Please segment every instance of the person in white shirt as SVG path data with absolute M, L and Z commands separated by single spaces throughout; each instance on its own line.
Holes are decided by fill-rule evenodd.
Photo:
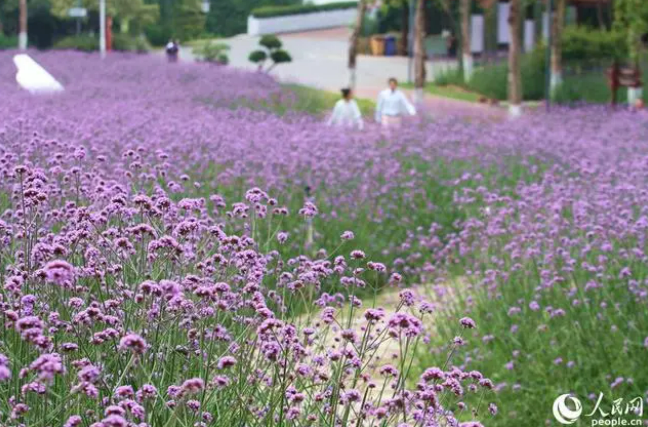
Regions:
M 408 100 L 404 93 L 398 90 L 398 81 L 394 78 L 390 78 L 388 82 L 390 86 L 379 94 L 375 115 L 376 121 L 387 127 L 396 127 L 400 126 L 403 115 L 416 115 L 416 109 Z
M 353 98 L 353 93 L 350 89 L 346 88 L 341 90 L 342 95 L 342 99 L 336 102 L 333 112 L 328 121 L 328 125 L 342 126 L 356 128 L 362 130 L 364 126 L 360 110 L 356 102 Z

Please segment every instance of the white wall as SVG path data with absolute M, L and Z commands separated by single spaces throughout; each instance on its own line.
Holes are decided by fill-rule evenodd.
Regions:
M 303 4 L 312 4 L 319 5 L 332 3 L 336 3 L 342 0 L 304 0 Z M 353 0 L 343 0 L 346 1 L 355 1 Z
M 254 36 L 268 34 L 292 32 L 337 27 L 350 25 L 354 22 L 356 14 L 356 9 L 346 9 L 317 12 L 305 14 L 274 17 L 258 19 L 252 16 L 248 16 L 248 35 Z

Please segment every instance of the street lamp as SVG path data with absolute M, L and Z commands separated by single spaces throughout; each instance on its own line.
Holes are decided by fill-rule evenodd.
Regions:
M 552 42 L 553 38 L 552 23 L 553 0 L 548 0 L 547 15 L 547 24 L 548 30 L 547 35 L 546 58 L 546 67 L 545 86 L 546 108 L 548 112 L 551 107 L 551 63 L 552 54 L 551 49 Z

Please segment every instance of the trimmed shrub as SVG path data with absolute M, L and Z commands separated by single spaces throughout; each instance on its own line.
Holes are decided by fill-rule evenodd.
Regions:
M 146 37 L 150 43 L 154 46 L 164 46 L 169 40 L 172 36 L 172 32 L 170 28 L 161 25 L 155 24 L 149 26 L 145 28 Z
M 476 69 L 469 84 L 464 82 L 462 72 L 458 70 L 454 70 L 441 74 L 435 78 L 435 84 L 442 86 L 447 85 L 457 85 L 490 98 L 501 100 L 507 100 L 508 63 L 505 62 L 493 65 L 488 65 Z M 532 53 L 524 55 L 521 62 L 523 100 L 539 100 L 544 98 L 545 66 L 544 47 L 540 44 Z
M 95 51 L 99 49 L 99 42 L 98 38 L 87 34 L 76 36 L 71 36 L 61 39 L 54 44 L 54 49 L 69 50 L 76 50 L 80 51 L 89 52 Z
M 18 44 L 18 38 L 14 36 L 6 36 L 0 33 L 0 50 L 13 49 L 17 48 Z
M 193 49 L 193 53 L 197 56 L 203 61 L 222 65 L 226 65 L 229 63 L 229 59 L 226 53 L 230 48 L 230 46 L 226 44 L 222 43 L 216 43 L 209 41 Z
M 279 38 L 274 35 L 265 35 L 260 39 L 259 44 L 263 49 L 259 49 L 251 52 L 248 58 L 251 62 L 255 63 L 258 67 L 259 71 L 262 71 L 267 60 L 271 58 L 272 64 L 264 70 L 268 72 L 281 63 L 287 63 L 292 61 L 291 55 L 285 50 L 281 49 L 282 43 Z
M 270 6 L 262 7 L 252 10 L 252 15 L 256 18 L 268 18 L 280 16 L 285 16 L 320 12 L 344 9 L 353 9 L 357 8 L 357 2 L 347 1 L 345 2 L 340 2 L 318 5 L 308 4 L 304 5 L 284 6 Z
M 145 53 L 150 51 L 151 47 L 145 37 L 136 37 L 130 36 L 126 34 L 113 34 L 113 49 L 117 51 L 128 51 L 141 53 Z
M 99 48 L 99 39 L 95 36 L 84 34 L 85 35 L 65 37 L 54 44 L 54 49 L 69 50 L 75 50 L 87 52 L 97 51 Z M 144 37 L 134 37 L 127 35 L 118 33 L 113 35 L 113 41 L 112 48 L 116 51 L 127 51 L 143 53 L 150 51 L 150 46 Z
M 563 61 L 582 61 L 607 60 L 627 58 L 628 54 L 626 41 L 623 34 L 613 31 L 605 31 L 597 30 L 586 27 L 569 26 L 565 28 L 562 39 L 563 41 Z

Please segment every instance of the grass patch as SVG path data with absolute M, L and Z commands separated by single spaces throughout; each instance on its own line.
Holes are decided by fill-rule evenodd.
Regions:
M 297 84 L 284 84 L 283 87 L 288 91 L 295 96 L 294 104 L 289 106 L 291 110 L 316 115 L 320 115 L 328 112 L 332 110 L 335 104 L 340 98 L 339 93 L 314 88 Z M 373 113 L 375 109 L 375 102 L 367 99 L 355 98 L 364 117 L 370 117 Z
M 443 97 L 462 101 L 473 102 L 478 102 L 482 95 L 457 85 L 439 85 L 434 83 L 430 83 L 425 88 L 426 93 L 439 97 Z M 410 83 L 405 83 L 401 86 L 408 89 L 413 89 L 414 85 Z
M 242 98 L 234 100 L 227 105 L 215 102 L 209 98 L 198 98 L 197 101 L 220 108 L 228 108 L 235 109 L 241 107 L 258 110 L 271 112 L 281 116 L 291 113 L 304 113 L 316 116 L 321 116 L 329 113 L 340 98 L 337 93 L 296 84 L 282 84 L 282 91 L 269 99 L 261 102 L 256 102 Z M 357 98 L 356 100 L 363 116 L 364 117 L 372 117 L 375 109 L 375 103 L 370 100 Z

